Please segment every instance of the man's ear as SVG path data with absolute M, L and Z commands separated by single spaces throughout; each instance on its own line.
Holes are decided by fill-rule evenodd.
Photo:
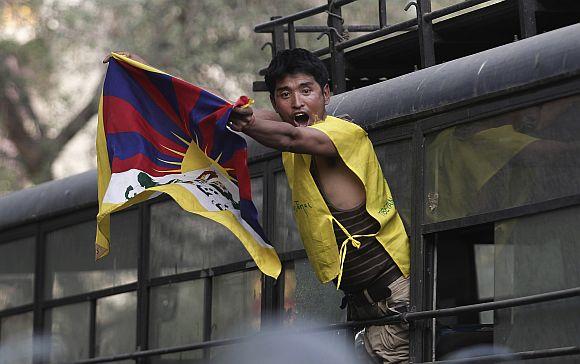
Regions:
M 328 82 L 323 88 L 323 94 L 325 105 L 328 105 L 330 101 L 330 88 Z

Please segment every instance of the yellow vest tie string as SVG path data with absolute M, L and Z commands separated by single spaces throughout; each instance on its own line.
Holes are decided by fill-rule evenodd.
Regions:
M 340 261 L 340 267 L 338 276 L 337 287 L 337 291 L 339 288 L 341 283 L 344 263 L 346 256 L 348 242 L 351 242 L 352 246 L 359 250 L 361 243 L 357 238 L 364 237 L 373 237 L 377 235 L 377 233 L 369 234 L 359 234 L 351 235 L 345 227 L 335 218 L 331 214 L 331 221 L 337 222 L 336 223 L 346 236 L 346 238 L 342 243 L 339 251 Z

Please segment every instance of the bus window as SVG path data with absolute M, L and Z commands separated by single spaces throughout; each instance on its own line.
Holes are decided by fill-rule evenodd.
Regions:
M 449 308 L 483 302 L 492 301 L 494 296 L 494 282 L 493 277 L 494 263 L 493 224 L 437 233 L 436 283 L 435 301 L 436 309 Z M 480 344 L 493 344 L 493 312 L 471 312 L 455 316 L 437 318 L 436 323 L 436 357 L 440 358 L 463 347 Z

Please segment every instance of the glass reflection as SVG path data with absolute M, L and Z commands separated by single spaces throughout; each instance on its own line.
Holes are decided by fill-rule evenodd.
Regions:
M 542 293 L 558 290 L 580 287 L 580 246 L 577 241 L 580 234 L 580 206 L 514 219 L 497 223 L 495 230 L 496 247 L 495 252 L 495 288 L 496 300 Z M 529 350 L 529 348 L 541 348 L 575 346 L 580 335 L 580 297 L 565 299 L 496 311 L 495 322 L 494 343 L 508 347 L 515 351 Z M 575 357 L 562 357 L 541 361 L 548 363 L 576 363 Z
M 289 263 L 284 270 L 284 308 L 283 319 L 284 325 L 306 325 L 341 322 L 346 320 L 346 310 L 341 310 L 340 308 L 342 297 L 342 292 L 337 290 L 333 283 L 323 284 L 319 282 L 307 259 L 300 259 Z
M 412 146 L 410 140 L 405 140 L 382 145 L 375 148 L 376 153 L 383 172 L 384 176 L 387 181 L 396 205 L 397 210 L 403 221 L 408 233 L 410 228 L 411 210 L 412 164 Z
M 461 217 L 579 193 L 580 185 L 576 182 L 580 176 L 580 125 L 576 117 L 580 110 L 580 96 L 574 96 L 513 112 L 474 123 L 449 128 L 428 139 L 426 154 L 426 218 L 433 222 Z
M 95 222 L 90 221 L 49 232 L 46 236 L 46 259 L 45 298 L 56 298 L 98 290 L 130 283 L 137 280 L 138 232 L 138 211 L 132 210 L 111 215 L 111 250 L 109 255 L 97 261 L 94 258 Z
M 150 288 L 150 307 L 149 340 L 151 348 L 169 347 L 203 341 L 204 315 L 204 279 L 185 282 Z M 193 351 L 164 355 L 162 359 L 182 360 L 197 359 L 202 357 L 202 351 Z
M 213 278 L 212 301 L 212 314 L 211 339 L 217 339 L 246 335 L 259 331 L 261 323 L 261 306 L 262 290 L 261 273 L 255 269 L 254 271 L 238 272 L 217 276 Z
M 46 320 L 46 326 L 49 330 L 50 350 L 50 363 L 56 363 L 71 362 L 77 360 L 88 358 L 89 352 L 89 346 L 90 308 L 90 304 L 88 302 L 58 307 L 47 311 Z
M 291 190 L 288 184 L 286 176 L 284 172 L 279 172 L 275 174 L 276 191 L 275 224 L 275 237 L 272 243 L 278 253 L 286 252 L 290 251 L 303 249 L 303 247 L 298 229 L 293 215 Z
M 151 235 L 150 270 L 152 276 L 161 276 L 175 274 L 233 263 L 252 259 L 238 239 L 227 229 L 220 224 L 209 219 L 188 212 L 182 209 L 174 201 L 165 201 L 151 205 L 151 220 L 150 229 Z
M 134 352 L 136 347 L 136 315 L 137 295 L 135 291 L 102 298 L 97 301 L 96 314 L 95 351 L 96 356 L 108 356 L 118 354 Z M 126 361 L 118 363 L 132 363 L 132 361 Z
M 0 322 L 0 363 L 4 364 L 32 364 L 33 326 L 33 312 L 1 318 Z
M 29 237 L 0 244 L 0 310 L 16 306 L 27 304 L 33 301 L 34 272 L 35 252 L 35 237 Z
M 261 177 L 257 177 L 251 179 L 252 200 L 258 212 L 259 219 L 258 220 L 261 224 L 263 220 L 263 203 L 264 179 Z

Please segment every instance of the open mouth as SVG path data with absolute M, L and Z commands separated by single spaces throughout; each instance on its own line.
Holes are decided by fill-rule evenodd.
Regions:
M 308 114 L 303 112 L 299 112 L 299 113 L 294 114 L 294 120 L 297 124 L 302 125 L 307 124 L 309 120 L 309 116 Z

